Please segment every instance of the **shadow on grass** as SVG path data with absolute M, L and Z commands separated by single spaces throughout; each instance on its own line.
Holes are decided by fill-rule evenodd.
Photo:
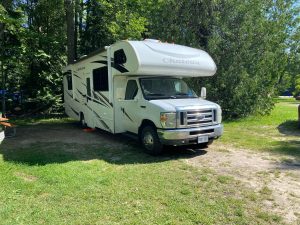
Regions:
M 280 133 L 285 135 L 288 136 L 299 136 L 299 141 L 297 140 L 291 140 L 279 141 L 275 143 L 275 147 L 271 149 L 273 153 L 274 152 L 280 154 L 284 156 L 291 156 L 295 157 L 297 161 L 300 161 L 300 130 L 298 127 L 298 121 L 294 120 L 289 120 L 279 125 L 277 128 Z
M 282 166 L 286 166 L 289 167 L 291 166 L 296 168 L 294 169 L 300 169 L 300 140 L 290 140 L 286 141 L 280 141 L 276 142 L 274 147 L 272 147 L 271 152 L 274 153 L 278 154 L 282 156 L 283 156 Z M 294 159 L 295 160 L 291 160 L 290 157 L 293 157 Z M 284 158 L 285 156 L 289 158 L 286 159 Z
M 74 123 L 64 124 L 54 124 L 44 124 L 20 127 L 18 132 L 19 134 L 15 138 L 7 139 L 0 145 L 0 154 L 2 154 L 4 161 L 16 163 L 20 163 L 30 165 L 44 165 L 56 163 L 63 163 L 75 161 L 103 160 L 109 163 L 116 164 L 136 164 L 155 163 L 182 158 L 190 158 L 201 155 L 206 154 L 206 151 L 202 149 L 192 149 L 188 147 L 167 147 L 162 155 L 154 157 L 144 153 L 138 142 L 138 141 L 123 135 L 114 135 L 98 130 L 91 133 L 86 133 L 81 130 L 78 125 Z
M 279 132 L 286 135 L 299 136 L 300 136 L 300 127 L 299 129 L 298 124 L 299 122 L 295 120 L 289 120 L 279 125 L 277 128 Z

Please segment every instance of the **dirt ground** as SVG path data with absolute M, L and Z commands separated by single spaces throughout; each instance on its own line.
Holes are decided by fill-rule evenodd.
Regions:
M 178 153 L 178 149 L 174 154 L 183 154 L 184 161 L 188 164 L 196 167 L 213 169 L 217 174 L 231 176 L 238 180 L 246 186 L 252 189 L 259 194 L 266 193 L 270 196 L 264 203 L 266 208 L 283 217 L 288 224 L 297 224 L 300 220 L 300 163 L 291 158 L 282 160 L 282 157 L 267 153 L 255 152 L 245 149 L 239 149 L 228 146 L 224 146 L 221 141 L 214 143 L 204 150 L 197 150 L 203 152 L 196 154 L 186 149 L 184 153 Z M 71 123 L 60 125 L 56 124 L 46 125 L 39 124 L 17 128 L 17 136 L 6 140 L 1 146 L 11 148 L 29 145 L 39 142 L 43 143 L 52 142 L 56 142 L 80 144 L 100 144 L 103 146 L 114 147 L 126 150 L 128 146 L 140 148 L 137 141 L 121 135 L 112 135 L 101 131 L 85 132 L 76 124 Z M 190 156 L 186 157 L 187 153 Z
M 229 175 L 242 182 L 246 186 L 252 189 L 257 193 L 267 194 L 271 196 L 264 203 L 266 208 L 275 213 L 282 216 L 287 223 L 292 224 L 297 224 L 300 220 L 300 162 L 298 162 L 292 158 L 286 158 L 283 160 L 280 156 L 272 154 L 259 152 L 255 152 L 244 149 L 239 149 L 216 142 L 207 149 L 207 154 L 188 159 L 186 159 L 187 163 L 197 167 L 208 167 L 223 175 Z

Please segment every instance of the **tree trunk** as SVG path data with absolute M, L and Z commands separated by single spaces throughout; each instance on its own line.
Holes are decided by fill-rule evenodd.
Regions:
M 79 2 L 80 2 L 78 15 L 79 19 L 78 30 L 79 30 L 78 37 L 78 51 L 80 56 L 83 55 L 84 51 L 83 48 L 84 50 L 83 38 L 84 40 L 83 33 L 83 19 L 84 9 L 85 11 L 84 7 L 84 3 L 83 0 L 79 0 Z
M 75 59 L 79 58 L 78 57 L 78 35 L 79 19 L 80 6 L 80 2 L 79 0 L 75 0 L 75 34 L 74 38 L 75 52 Z
M 74 13 L 74 0 L 65 0 L 66 21 L 67 27 L 67 52 L 68 64 L 70 64 L 74 62 L 75 58 L 75 32 Z
M 79 17 L 79 35 L 80 39 L 82 38 L 83 28 L 83 19 L 84 5 L 83 0 L 80 0 Z

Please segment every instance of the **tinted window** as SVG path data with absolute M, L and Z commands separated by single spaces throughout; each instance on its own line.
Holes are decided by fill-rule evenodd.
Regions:
M 133 100 L 137 94 L 138 90 L 138 88 L 137 84 L 135 80 L 129 80 L 127 84 L 125 96 L 125 100 Z
M 100 67 L 102 68 L 98 68 L 94 70 L 93 71 L 93 79 L 94 91 L 108 91 L 108 71 L 107 67 Z
M 122 64 L 126 63 L 127 59 L 125 53 L 123 49 L 121 49 L 114 52 L 114 60 L 115 64 Z
M 70 74 L 66 76 L 67 80 L 67 82 L 68 90 L 72 90 L 73 89 L 72 84 L 72 75 Z
M 87 93 L 88 96 L 91 96 L 91 91 L 90 82 L 90 78 L 86 78 L 86 81 Z

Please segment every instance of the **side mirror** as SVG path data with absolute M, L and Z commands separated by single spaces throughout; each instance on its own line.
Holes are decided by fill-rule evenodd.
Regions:
M 206 89 L 207 88 L 203 87 L 201 89 L 201 98 L 206 99 Z

